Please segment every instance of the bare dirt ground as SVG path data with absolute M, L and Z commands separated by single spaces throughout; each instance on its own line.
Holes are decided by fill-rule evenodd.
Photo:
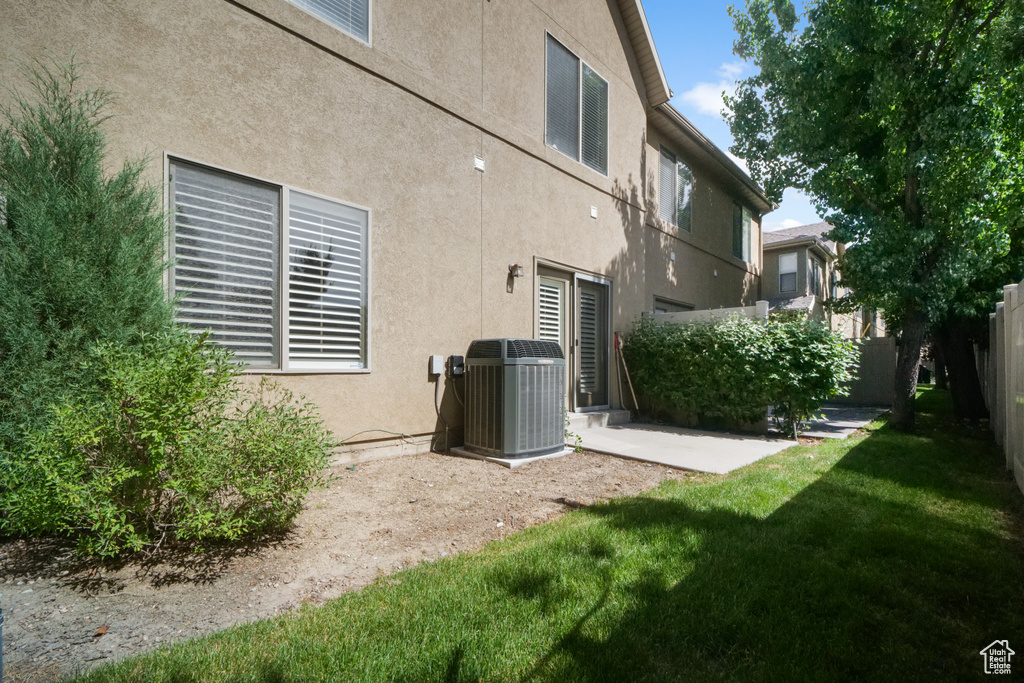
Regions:
M 274 616 L 308 602 L 318 603 L 364 586 L 381 575 L 452 554 L 473 551 L 492 541 L 602 499 L 638 494 L 665 479 L 679 479 L 688 475 L 678 470 L 585 452 L 534 463 L 512 470 L 480 461 L 430 454 L 358 464 L 354 469 L 336 468 L 330 488 L 312 494 L 291 531 L 246 547 L 215 548 L 200 556 L 166 550 L 153 560 L 116 563 L 90 562 L 74 557 L 69 547 L 51 541 L 12 541 L 0 544 L 0 607 L 4 609 L 3 658 L 7 683 L 48 680 L 176 641 L 191 638 L 236 624 Z

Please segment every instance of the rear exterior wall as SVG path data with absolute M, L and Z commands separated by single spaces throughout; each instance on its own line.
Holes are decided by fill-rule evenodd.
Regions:
M 536 320 L 536 264 L 540 260 L 603 276 L 612 281 L 612 328 L 625 331 L 657 295 L 706 307 L 737 305 L 757 299 L 758 271 L 730 263 L 731 203 L 721 187 L 698 183 L 697 226 L 692 236 L 668 235 L 648 218 L 649 193 L 640 186 L 647 132 L 645 92 L 615 3 L 574 0 L 523 3 L 506 0 L 454 0 L 444 3 L 374 0 L 371 46 L 352 38 L 282 0 L 151 0 L 142 4 L 92 0 L 8 0 L 0 5 L 0 80 L 17 88 L 26 82 L 18 64 L 73 53 L 82 66 L 85 87 L 101 87 L 116 93 L 115 116 L 106 125 L 112 167 L 128 159 L 148 158 L 147 181 L 166 187 L 164 159 L 169 155 L 312 192 L 371 209 L 369 372 L 348 374 L 287 374 L 278 379 L 319 405 L 328 426 L 339 436 L 373 427 L 411 434 L 435 433 L 440 428 L 426 359 L 431 354 L 463 354 L 472 339 L 505 336 L 532 337 Z M 610 82 L 609 175 L 604 176 L 544 145 L 545 32 L 559 39 Z M 508 287 L 508 264 L 523 264 L 526 276 Z M 456 403 L 445 400 L 448 422 L 461 422 Z M 485 159 L 486 171 L 474 170 L 474 155 Z M 620 402 L 612 381 L 612 405 Z

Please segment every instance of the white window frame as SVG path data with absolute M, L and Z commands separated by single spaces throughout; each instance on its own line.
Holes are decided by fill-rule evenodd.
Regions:
M 556 151 L 604 177 L 609 177 L 611 164 L 611 82 L 549 31 L 545 31 L 544 54 L 544 142 L 547 147 Z M 579 105 L 579 114 L 577 142 L 577 157 L 572 156 L 547 143 L 548 121 L 547 112 L 548 74 L 547 43 L 548 37 L 559 43 L 563 48 L 577 59 L 580 65 L 577 76 L 577 101 Z M 605 140 L 605 147 L 607 155 L 606 164 L 608 168 L 603 172 L 583 162 L 583 65 L 590 69 L 608 86 L 607 121 Z
M 290 0 L 284 0 L 290 5 L 321 22 L 339 31 L 345 35 L 369 47 L 372 47 L 373 31 L 373 10 L 374 0 L 367 0 L 367 38 L 365 41 L 362 37 L 355 35 L 344 28 L 332 22 L 302 6 Z
M 278 187 L 281 193 L 279 224 L 279 242 L 280 254 L 278 279 L 280 308 L 277 335 L 280 348 L 279 367 L 254 367 L 244 366 L 243 373 L 256 375 L 297 374 L 317 375 L 322 374 L 370 374 L 372 367 L 372 257 L 373 213 L 371 208 L 325 195 L 256 176 L 240 173 L 234 170 L 181 155 L 165 152 L 163 160 L 163 189 L 166 220 L 165 260 L 170 262 L 164 273 L 165 292 L 170 300 L 174 297 L 173 285 L 174 229 L 172 199 L 170 193 L 170 165 L 174 161 L 190 164 L 246 180 Z M 363 211 L 367 213 L 366 258 L 364 263 L 366 299 L 364 340 L 365 350 L 365 361 L 362 368 L 319 366 L 314 367 L 304 364 L 293 365 L 289 360 L 289 332 L 290 308 L 288 293 L 288 200 L 291 191 Z
M 798 291 L 799 281 L 798 283 L 799 263 L 799 253 L 795 251 L 779 254 L 778 260 L 779 284 L 779 293 L 794 293 Z M 792 271 L 783 272 L 783 267 L 782 262 L 783 258 L 788 256 L 793 256 L 795 261 Z M 784 289 L 782 282 L 782 277 L 791 273 L 794 277 L 793 289 Z

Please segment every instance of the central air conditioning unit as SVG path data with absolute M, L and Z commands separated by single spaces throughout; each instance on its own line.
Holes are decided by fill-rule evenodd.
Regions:
M 472 341 L 465 359 L 465 449 L 488 457 L 523 458 L 557 453 L 565 449 L 565 359 L 558 342 L 524 339 L 491 339 Z

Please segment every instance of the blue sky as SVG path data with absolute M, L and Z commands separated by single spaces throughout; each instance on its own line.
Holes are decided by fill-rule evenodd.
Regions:
M 731 89 L 736 80 L 750 74 L 752 69 L 731 52 L 735 33 L 727 9 L 729 3 L 718 0 L 644 0 L 643 4 L 667 79 L 674 95 L 671 103 L 723 150 L 728 151 L 733 142 L 729 128 L 719 112 L 724 108 L 721 99 L 721 91 Z M 778 209 L 765 217 L 764 228 L 768 230 L 813 223 L 820 220 L 806 196 L 793 190 L 787 190 Z

